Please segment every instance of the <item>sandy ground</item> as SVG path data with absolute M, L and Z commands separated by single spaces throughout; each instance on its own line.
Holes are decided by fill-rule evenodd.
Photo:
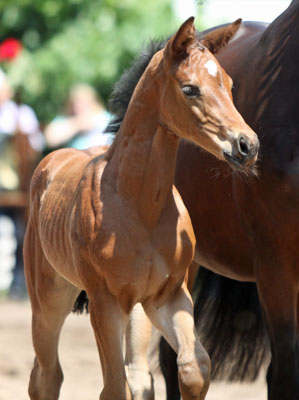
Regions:
M 0 298 L 0 400 L 23 400 L 28 399 L 27 390 L 28 381 L 33 359 L 33 352 L 30 333 L 30 324 L 31 314 L 29 302 L 15 302 Z M 60 356 L 64 374 L 64 381 L 60 396 L 60 400 L 95 400 L 99 398 L 102 382 L 96 346 L 88 316 L 71 315 L 66 322 L 60 339 Z M 206 400 L 266 400 L 266 389 L 263 376 L 255 384 L 237 384 L 215 383 L 211 386 Z M 155 374 L 156 400 L 165 400 L 165 389 L 161 375 Z

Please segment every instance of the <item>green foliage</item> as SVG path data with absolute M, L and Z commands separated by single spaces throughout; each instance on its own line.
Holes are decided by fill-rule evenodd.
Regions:
M 137 0 L 69 0 L 65 1 L 51 0 L 7 0 L 0 3 L 0 21 L 3 37 L 12 36 L 21 40 L 25 48 L 21 55 L 12 63 L 5 66 L 15 87 L 21 88 L 23 101 L 33 106 L 42 122 L 47 122 L 60 112 L 65 101 L 69 89 L 72 84 L 79 82 L 88 82 L 96 88 L 106 102 L 113 85 L 134 57 L 150 39 L 166 37 L 177 29 L 179 24 L 173 13 L 170 0 L 161 0 L 157 2 L 150 0 L 141 1 Z

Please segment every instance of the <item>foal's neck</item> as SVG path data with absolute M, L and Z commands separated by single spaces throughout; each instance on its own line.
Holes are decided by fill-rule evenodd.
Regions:
M 142 79 L 136 89 L 112 150 L 108 156 L 108 167 L 111 174 L 111 180 L 115 183 L 116 189 L 121 198 L 129 202 L 138 212 L 144 224 L 149 228 L 154 227 L 158 221 L 170 198 L 172 192 L 179 138 L 160 125 L 159 120 L 159 113 L 160 89 L 159 84 L 155 82 L 155 76 L 151 76 L 148 84 L 147 73 Z

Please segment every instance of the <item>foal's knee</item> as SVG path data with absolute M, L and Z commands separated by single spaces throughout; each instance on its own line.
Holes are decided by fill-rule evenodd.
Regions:
M 57 400 L 59 397 L 60 388 L 63 380 L 63 374 L 60 366 L 58 362 L 52 369 L 42 370 L 37 360 L 35 359 L 34 365 L 33 369 L 31 373 L 28 391 L 29 396 L 31 400 Z
M 203 400 L 205 397 L 209 387 L 210 381 L 210 375 L 211 365 L 209 355 L 205 352 L 201 352 L 200 358 L 188 360 L 186 356 L 184 357 L 178 357 L 177 364 L 178 364 L 179 384 L 182 397 L 183 400 Z

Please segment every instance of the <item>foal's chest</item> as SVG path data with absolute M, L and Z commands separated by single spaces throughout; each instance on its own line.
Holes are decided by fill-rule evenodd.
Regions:
M 97 265 L 100 272 L 104 277 L 111 291 L 116 295 L 124 289 L 131 288 L 137 298 L 144 296 L 152 296 L 171 281 L 173 285 L 177 285 L 184 277 L 187 269 L 193 259 L 195 243 L 194 235 L 189 216 L 179 196 L 172 199 L 161 215 L 157 224 L 152 227 L 145 226 L 138 213 L 128 207 L 123 207 L 112 203 L 102 214 L 96 239 L 93 246 L 95 256 L 93 264 Z

